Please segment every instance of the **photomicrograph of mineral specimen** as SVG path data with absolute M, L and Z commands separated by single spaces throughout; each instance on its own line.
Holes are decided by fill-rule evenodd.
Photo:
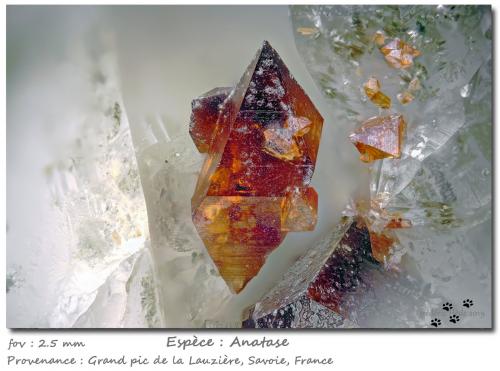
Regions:
M 198 149 L 208 153 L 200 174 L 192 200 L 193 221 L 219 272 L 233 292 L 238 293 L 259 272 L 265 261 L 266 256 L 281 244 L 288 231 L 305 231 L 315 229 L 318 197 L 314 189 L 309 186 L 314 170 L 322 128 L 323 119 L 309 98 L 292 76 L 278 54 L 266 40 L 235 89 L 217 88 L 193 100 L 190 133 Z
M 65 8 L 55 12 L 49 8 L 11 7 L 7 13 L 7 327 L 242 327 L 259 328 L 336 328 L 491 327 L 492 22 L 490 6 L 341 6 L 276 7 L 201 7 Z M 272 43 L 311 99 L 293 78 L 276 51 L 266 42 L 237 86 L 242 70 L 264 38 Z

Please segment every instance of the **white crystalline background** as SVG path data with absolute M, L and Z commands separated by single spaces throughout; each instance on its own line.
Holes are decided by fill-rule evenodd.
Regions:
M 491 157 L 492 153 L 491 78 L 491 9 L 486 6 L 291 6 L 291 16 L 297 47 L 315 81 L 335 111 L 336 123 L 350 131 L 367 118 L 380 114 L 378 108 L 366 99 L 362 87 L 371 75 L 379 79 L 383 92 L 393 99 L 392 110 L 403 114 L 408 125 L 402 159 L 377 161 L 371 168 L 370 197 L 389 210 L 400 212 L 413 223 L 413 228 L 397 230 L 401 244 L 398 254 L 403 257 L 400 269 L 414 279 L 422 280 L 430 286 L 429 296 L 420 297 L 421 302 L 428 302 L 430 308 L 419 316 L 429 326 L 432 318 L 441 318 L 444 327 L 491 327 L 491 234 Z M 401 38 L 421 52 L 413 67 L 405 70 L 394 69 L 387 64 L 372 39 L 379 29 L 389 38 Z M 413 78 L 418 78 L 422 87 L 415 95 L 415 100 L 403 107 L 395 96 L 406 89 Z M 455 307 L 451 313 L 441 310 L 443 302 L 451 302 Z M 460 321 L 454 325 L 448 321 L 449 313 L 461 315 Z M 384 322 L 372 321 L 375 326 L 390 326 L 391 318 Z M 467 309 L 461 304 L 467 298 L 475 303 Z M 432 300 L 431 295 L 442 297 L 441 301 Z M 359 156 L 352 145 L 352 156 Z M 399 305 L 394 305 L 394 316 Z
M 104 36 L 82 31 L 82 25 L 95 19 L 91 11 L 84 12 L 80 17 L 71 16 L 57 25 L 69 33 L 63 37 L 57 26 L 51 26 L 47 21 L 61 16 L 59 11 L 9 10 L 9 30 L 14 36 L 9 39 L 8 87 L 7 168 L 7 326 L 12 327 L 144 327 L 159 325 L 150 253 L 146 247 L 149 243 L 146 209 L 128 122 L 124 109 L 116 73 L 116 61 L 110 49 L 112 40 Z M 92 46 L 70 41 L 93 36 Z M 27 23 L 39 33 L 22 30 Z

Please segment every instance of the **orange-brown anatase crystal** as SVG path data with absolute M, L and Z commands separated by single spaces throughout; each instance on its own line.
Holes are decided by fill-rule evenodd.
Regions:
M 391 105 L 391 99 L 380 91 L 380 84 L 379 80 L 374 77 L 370 77 L 364 85 L 364 89 L 365 93 L 372 103 L 373 103 L 381 108 L 388 109 Z
M 384 55 L 386 60 L 392 67 L 397 68 L 401 68 L 403 69 L 412 66 L 414 58 L 420 55 L 420 51 L 412 47 L 398 38 L 395 38 L 384 46 L 379 49 Z
M 385 36 L 383 32 L 381 31 L 376 31 L 372 39 L 377 45 L 381 46 L 384 44 L 385 40 Z
M 403 92 L 398 94 L 397 97 L 401 104 L 405 105 L 413 101 L 414 97 L 411 93 L 407 91 L 403 91 Z
M 392 218 L 387 224 L 382 231 L 378 232 L 373 231 L 369 227 L 372 255 L 377 261 L 381 263 L 385 263 L 390 256 L 394 245 L 399 242 L 397 237 L 392 230 L 396 229 L 409 228 L 412 226 L 411 221 L 406 219 L 400 218 Z
M 289 231 L 304 231 L 314 229 L 317 215 L 317 194 L 309 185 L 314 170 L 321 134 L 323 119 L 309 98 L 294 79 L 277 52 L 265 41 L 261 48 L 236 87 L 230 92 L 224 89 L 218 89 L 194 100 L 190 132 L 200 152 L 207 152 L 207 157 L 201 170 L 192 200 L 192 210 L 193 220 L 198 232 L 221 275 L 233 292 L 238 293 L 259 272 L 268 254 L 279 246 Z
M 401 150 L 404 133 L 406 125 L 402 115 L 398 114 L 394 114 L 387 116 L 378 116 L 371 118 L 366 121 L 353 133 L 349 137 L 351 141 L 356 147 L 361 154 L 360 159 L 365 162 L 370 162 L 385 158 L 399 158 L 401 155 Z
M 383 263 L 390 254 L 393 245 L 396 240 L 388 233 L 383 233 L 385 232 L 377 233 L 370 230 L 370 239 L 372 255 L 377 262 Z

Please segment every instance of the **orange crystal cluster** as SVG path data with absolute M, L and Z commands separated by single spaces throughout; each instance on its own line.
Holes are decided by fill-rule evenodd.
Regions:
M 406 125 L 402 115 L 398 114 L 394 114 L 386 116 L 377 116 L 367 120 L 357 129 L 349 137 L 351 141 L 356 147 L 361 154 L 360 159 L 365 162 L 370 162 L 385 158 L 399 158 L 401 155 L 401 148 Z
M 405 120 L 401 114 L 393 114 L 373 117 L 363 122 L 349 137 L 351 141 L 361 154 L 360 159 L 365 162 L 370 162 L 386 158 L 400 158 L 403 139 L 406 128 Z M 369 231 L 372 254 L 373 258 L 379 262 L 385 264 L 391 255 L 392 248 L 398 241 L 393 229 L 412 227 L 410 221 L 399 217 L 388 218 L 386 210 L 379 210 L 375 202 L 368 207 L 362 205 L 358 209 L 358 215 L 362 215 Z M 413 58 L 420 55 L 419 51 L 397 38 L 393 39 L 384 45 L 386 38 L 382 31 L 377 31 L 374 35 L 372 40 L 377 44 L 389 65 L 395 68 L 404 69 L 413 65 Z M 389 109 L 391 105 L 391 99 L 381 92 L 380 82 L 374 77 L 370 77 L 363 86 L 365 93 L 372 103 L 381 108 Z M 416 77 L 409 82 L 408 89 L 398 94 L 397 98 L 402 105 L 410 103 L 414 98 L 412 93 L 420 89 L 420 81 Z M 381 222 L 386 222 L 381 227 Z
M 420 51 L 419 51 L 396 37 L 384 46 L 380 48 L 380 50 L 384 56 L 386 61 L 394 68 L 400 68 L 404 69 L 409 67 L 413 65 L 413 59 L 420 55 Z
M 314 170 L 322 129 L 323 119 L 309 98 L 293 77 L 277 53 L 267 42 L 265 42 L 234 89 L 218 88 L 194 100 L 190 134 L 199 151 L 207 153 L 192 199 L 192 217 L 198 232 L 221 275 L 231 290 L 236 293 L 240 292 L 262 267 L 268 254 L 281 244 L 287 232 L 313 230 L 316 222 L 318 201 L 316 191 L 309 186 Z

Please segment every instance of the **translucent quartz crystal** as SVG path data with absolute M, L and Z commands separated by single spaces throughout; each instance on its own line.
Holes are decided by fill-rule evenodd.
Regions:
M 381 51 L 384 55 L 386 60 L 392 67 L 397 68 L 410 68 L 413 64 L 413 58 L 419 56 L 420 52 L 416 49 L 404 42 L 398 38 L 396 38 L 384 46 L 380 48 Z
M 311 101 L 291 75 L 281 59 L 266 41 L 238 84 L 221 104 L 220 102 L 227 91 L 223 89 L 216 89 L 193 101 L 193 113 L 190 131 L 198 148 L 208 153 L 200 174 L 192 201 L 193 221 L 219 272 L 233 292 L 239 293 L 251 278 L 257 274 L 264 263 L 266 256 L 280 244 L 288 231 L 313 230 L 316 220 L 317 194 L 309 185 L 315 166 L 323 120 Z
M 424 225 L 431 226 L 436 229 L 462 228 L 470 228 L 475 225 L 488 221 L 491 215 L 491 155 L 491 144 L 489 137 L 490 125 L 471 121 L 455 135 L 450 140 L 448 144 L 422 162 L 420 169 L 407 186 L 387 203 L 387 208 L 401 213 L 404 218 L 411 220 L 414 225 Z
M 491 79 L 492 66 L 491 59 L 492 33 L 491 6 L 291 6 L 293 29 L 313 24 L 318 30 L 318 37 L 307 38 L 295 33 L 296 45 L 309 71 L 337 114 L 336 123 L 349 130 L 370 117 L 378 114 L 367 101 L 364 91 L 359 89 L 371 76 L 381 76 L 385 94 L 395 98 L 398 93 L 407 92 L 413 96 L 411 103 L 398 105 L 398 112 L 404 116 L 407 126 L 404 145 L 399 158 L 381 159 L 370 166 L 370 196 L 369 200 L 370 232 L 387 234 L 395 240 L 388 255 L 399 255 L 398 271 L 416 273 L 436 294 L 445 296 L 450 300 L 457 300 L 464 295 L 474 295 L 485 318 L 464 318 L 454 326 L 467 327 L 491 326 L 491 124 Z M 387 45 L 398 38 L 421 53 L 417 59 L 413 56 L 411 65 L 398 69 L 388 62 L 379 47 Z M 431 312 L 429 307 L 421 317 Z M 383 247 L 379 258 L 386 253 Z M 403 327 L 412 325 L 402 322 Z
M 401 155 L 401 149 L 406 125 L 402 115 L 396 114 L 386 116 L 374 117 L 367 120 L 353 133 L 349 137 L 351 141 L 356 147 L 361 154 L 360 159 L 365 162 L 370 162 L 384 158 L 399 158 Z
M 411 325 L 419 324 L 418 313 L 427 305 L 426 301 L 418 302 L 420 295 L 429 293 L 418 277 L 406 277 L 396 272 L 385 271 L 373 258 L 369 232 L 363 222 L 348 218 L 337 226 L 329 236 L 299 259 L 284 276 L 282 281 L 249 310 L 247 318 L 243 323 L 243 327 L 270 328 L 336 328 L 340 327 L 381 326 L 397 327 L 404 323 Z M 392 302 L 385 302 L 386 297 L 396 299 Z
M 397 110 L 403 114 L 408 125 L 408 133 L 401 161 L 385 161 L 380 171 L 374 171 L 373 197 L 389 198 L 398 193 L 419 169 L 420 162 L 448 141 L 465 122 L 464 99 L 460 94 L 460 89 L 469 84 L 476 71 L 491 57 L 491 13 L 489 7 L 459 6 L 453 7 L 417 6 L 316 6 L 311 7 L 291 6 L 293 29 L 314 25 L 318 30 L 320 37 L 312 38 L 296 33 L 295 38 L 298 50 L 312 76 L 335 111 L 337 125 L 352 127 L 377 113 L 366 104 L 365 94 L 359 89 L 370 76 L 383 76 L 384 93 L 395 97 L 403 84 L 416 97 L 412 103 Z M 373 39 L 376 32 L 382 30 L 387 38 L 405 40 L 422 53 L 409 68 L 396 70 L 387 63 Z
M 380 83 L 375 77 L 370 77 L 364 85 L 364 89 L 365 93 L 372 103 L 373 103 L 381 108 L 388 109 L 391 105 L 391 99 L 380 91 Z

